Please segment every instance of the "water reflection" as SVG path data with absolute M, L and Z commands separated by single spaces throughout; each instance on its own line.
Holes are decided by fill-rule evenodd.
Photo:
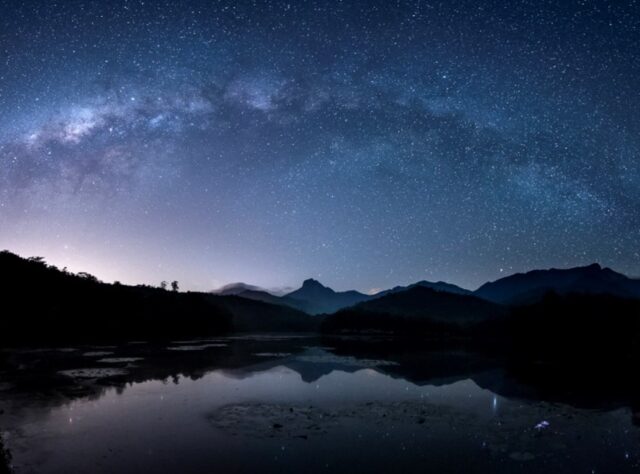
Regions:
M 309 338 L 246 337 L 211 341 L 182 341 L 163 346 L 140 344 L 110 348 L 107 362 L 98 347 L 63 351 L 35 350 L 4 354 L 1 423 L 17 472 L 302 472 L 425 472 L 511 472 L 515 469 L 526 472 L 632 472 L 639 467 L 638 430 L 632 423 L 633 392 L 625 385 L 613 386 L 606 398 L 601 387 L 576 397 L 573 403 L 565 390 L 553 391 L 541 384 L 530 383 L 537 378 L 490 356 L 459 351 L 428 350 L 381 340 L 317 340 Z

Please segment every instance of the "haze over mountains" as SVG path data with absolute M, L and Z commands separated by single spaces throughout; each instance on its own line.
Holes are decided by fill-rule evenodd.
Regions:
M 239 295 L 244 292 L 251 291 L 267 291 L 257 286 L 239 282 L 225 285 L 218 289 L 213 291 L 212 293 L 223 296 L 234 295 Z
M 292 288 L 283 287 L 285 288 L 266 289 L 261 287 L 240 282 L 228 284 L 216 290 L 212 291 L 212 293 L 225 296 L 232 295 L 238 295 L 241 293 L 249 291 L 262 292 L 266 292 L 274 296 L 282 296 L 292 291 Z

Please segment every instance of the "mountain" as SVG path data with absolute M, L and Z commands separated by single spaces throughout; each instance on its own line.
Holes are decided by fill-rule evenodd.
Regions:
M 607 294 L 624 298 L 640 298 L 640 280 L 633 279 L 597 264 L 592 264 L 587 266 L 564 269 L 535 270 L 525 273 L 518 273 L 483 285 L 474 292 L 475 295 L 490 301 L 505 304 L 526 304 L 538 301 L 547 293 L 552 291 L 558 294 L 580 293 L 589 294 Z
M 433 282 L 423 280 L 407 286 L 397 286 L 391 289 L 382 291 L 373 295 L 375 298 L 388 295 L 388 294 L 401 292 L 416 287 L 421 287 L 430 288 L 437 291 L 441 291 L 463 295 L 473 295 L 472 291 L 460 287 L 456 285 L 441 281 Z
M 272 304 L 277 305 L 285 306 L 303 311 L 304 303 L 287 297 L 288 296 L 277 296 L 265 291 L 250 290 L 246 290 L 235 295 L 240 297 Z
M 285 296 L 278 296 L 260 287 L 239 282 L 226 285 L 211 293 L 222 296 L 237 296 L 246 299 L 268 303 L 274 305 L 284 306 L 296 309 L 300 311 L 305 311 L 305 306 L 304 302 L 294 300 Z
M 269 302 L 245 297 L 241 294 L 236 296 L 219 296 L 216 303 L 231 314 L 231 330 L 239 332 L 316 332 L 323 318 L 313 317 L 296 309 L 279 303 L 274 304 Z
M 372 313 L 382 313 L 394 315 L 401 315 L 411 318 L 426 318 L 436 321 L 456 323 L 463 323 L 481 321 L 492 318 L 502 312 L 502 307 L 472 295 L 462 295 L 420 286 L 415 286 L 404 291 L 393 293 L 361 303 L 352 308 L 356 310 Z
M 332 313 L 346 307 L 371 299 L 372 297 L 353 290 L 342 292 L 337 292 L 332 289 L 325 286 L 313 279 L 306 279 L 301 288 L 285 295 L 284 299 L 288 302 L 284 304 L 293 305 L 297 308 L 310 314 Z
M 266 291 L 262 290 L 252 290 L 248 289 L 234 294 L 234 296 L 238 296 L 244 298 L 253 300 L 260 301 L 272 304 L 282 305 L 286 305 L 285 299 L 281 298 L 283 297 L 276 296 Z
M 388 332 L 419 332 L 440 331 L 469 326 L 498 318 L 507 312 L 504 307 L 472 295 L 457 294 L 446 291 L 439 291 L 418 285 L 403 291 L 392 293 L 360 303 L 352 307 L 344 309 L 328 317 L 323 324 L 323 329 L 328 332 L 343 331 L 361 331 L 378 330 Z

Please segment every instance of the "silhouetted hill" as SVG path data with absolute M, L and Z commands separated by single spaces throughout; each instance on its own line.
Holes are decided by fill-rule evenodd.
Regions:
M 233 295 L 242 298 L 271 304 L 291 308 L 311 314 L 308 310 L 308 305 L 306 302 L 295 300 L 286 296 L 276 296 L 264 290 L 254 289 L 246 289 L 252 286 L 242 284 L 245 289 L 242 286 L 235 286 L 231 289 L 222 291 L 222 292 L 216 294 L 223 294 L 227 296 Z
M 345 331 L 367 331 L 372 330 L 390 332 L 444 332 L 494 319 L 505 314 L 506 310 L 501 306 L 471 295 L 462 295 L 419 286 L 415 286 L 410 289 L 370 300 L 340 311 L 327 317 L 322 327 L 326 332 Z
M 391 289 L 382 291 L 372 296 L 375 298 L 388 295 L 388 294 L 401 292 L 416 287 L 421 287 L 430 288 L 434 290 L 448 292 L 463 295 L 473 295 L 472 291 L 460 287 L 456 285 L 441 281 L 433 282 L 424 280 L 405 286 L 397 286 Z
M 144 339 L 206 336 L 231 331 L 298 331 L 315 329 L 318 321 L 294 309 L 232 296 L 222 296 L 192 292 L 180 293 L 147 286 L 129 286 L 118 284 L 106 284 L 87 274 L 74 275 L 46 264 L 39 259 L 25 259 L 6 251 L 0 253 L 0 302 L 2 309 L 0 320 L 0 343 L 8 344 L 123 339 Z
M 297 308 L 302 305 L 302 303 L 291 299 L 285 296 L 277 296 L 265 291 L 251 290 L 246 290 L 237 294 L 236 296 L 277 305 L 287 306 L 291 308 Z
M 288 297 L 275 295 L 257 286 L 244 283 L 233 283 L 224 286 L 217 290 L 212 291 L 213 294 L 223 296 L 237 296 L 243 298 L 296 309 L 300 311 L 307 312 L 307 303 L 303 301 L 299 301 Z
M 282 297 L 288 301 L 286 304 L 293 305 L 297 308 L 310 314 L 332 313 L 346 307 L 371 299 L 371 296 L 355 291 L 337 292 L 332 289 L 325 286 L 313 279 L 308 279 L 303 282 L 302 287 Z
M 273 304 L 284 305 L 283 298 L 279 297 L 265 291 L 259 290 L 247 290 L 241 291 L 234 294 L 237 296 L 258 301 L 261 301 Z
M 302 332 L 317 331 L 322 321 L 321 317 L 313 317 L 296 309 L 277 303 L 273 303 L 245 297 L 244 292 L 239 295 L 233 296 L 219 296 L 216 303 L 231 313 L 232 317 L 232 327 L 233 331 L 250 332 Z
M 540 300 L 547 292 L 552 291 L 559 294 L 579 293 L 592 294 L 608 294 L 624 298 L 640 298 L 640 280 L 635 280 L 607 268 L 602 268 L 597 263 L 588 266 L 565 269 L 536 270 L 525 273 L 518 273 L 483 285 L 473 293 L 478 296 L 494 302 L 505 304 L 523 304 L 530 303 Z

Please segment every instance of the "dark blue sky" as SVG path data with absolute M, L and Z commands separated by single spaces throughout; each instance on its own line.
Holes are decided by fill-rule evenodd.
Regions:
M 640 274 L 640 10 L 637 2 L 537 1 L 401 2 L 178 2 L 132 1 L 60 2 L 0 1 L 0 246 L 24 255 L 42 255 L 56 265 L 92 272 L 105 280 L 158 283 L 162 279 L 179 279 L 183 288 L 208 289 L 239 280 L 269 287 L 295 287 L 305 277 L 314 277 L 336 288 L 370 290 L 423 279 L 447 280 L 470 288 L 512 272 L 538 267 L 577 265 L 596 261 L 634 275 Z

